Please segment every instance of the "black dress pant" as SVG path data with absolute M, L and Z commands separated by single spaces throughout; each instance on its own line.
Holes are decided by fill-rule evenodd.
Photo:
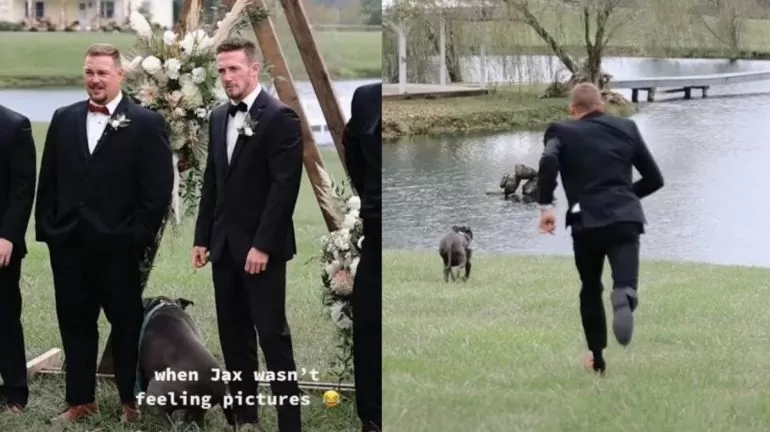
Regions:
M 27 405 L 29 392 L 27 379 L 25 345 L 21 320 L 22 300 L 19 286 L 22 259 L 13 255 L 8 266 L 0 268 L 0 376 L 3 382 L 0 398 L 10 403 L 23 407 Z
M 371 422 L 381 428 L 382 404 L 382 258 L 382 244 L 381 221 L 377 219 L 363 219 L 364 238 L 359 262 L 354 281 L 353 300 L 353 340 L 356 399 L 358 414 L 364 424 Z
M 624 288 L 637 289 L 639 266 L 639 239 L 643 229 L 641 225 L 636 223 L 616 223 L 601 228 L 585 229 L 573 226 L 573 247 L 575 263 L 582 283 L 580 295 L 580 312 L 588 348 L 592 351 L 600 351 L 607 347 L 607 326 L 602 294 L 603 290 L 602 279 L 605 257 L 609 260 L 612 273 L 613 289 Z
M 258 406 L 254 404 L 237 405 L 238 396 L 257 396 L 259 383 L 254 379 L 254 372 L 258 370 L 258 359 L 257 342 L 262 349 L 268 371 L 282 374 L 296 371 L 291 335 L 285 312 L 286 278 L 286 261 L 269 260 L 265 271 L 252 275 L 246 274 L 243 264 L 238 264 L 226 248 L 221 260 L 213 264 L 212 269 L 219 336 L 226 369 L 235 372 L 241 372 L 243 380 L 230 382 L 230 391 L 235 399 L 233 410 L 239 423 L 258 423 Z M 300 396 L 298 384 L 296 380 L 275 380 L 270 383 L 273 396 L 288 396 L 285 403 L 276 405 L 280 432 L 301 431 L 301 406 L 288 402 L 290 396 Z
M 102 307 L 111 327 L 113 337 L 112 346 L 116 381 L 121 403 L 135 403 L 134 388 L 136 376 L 139 337 L 144 314 L 140 288 L 140 256 L 138 248 L 111 246 L 104 241 L 91 236 L 89 232 L 79 230 L 78 234 L 73 234 L 68 242 L 62 245 L 49 246 L 54 282 L 56 309 L 66 362 L 66 401 L 70 406 L 94 402 L 98 353 L 98 318 Z

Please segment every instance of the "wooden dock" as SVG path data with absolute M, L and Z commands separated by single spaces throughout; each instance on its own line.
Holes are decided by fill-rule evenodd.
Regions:
M 627 80 L 610 81 L 609 87 L 613 89 L 632 89 L 632 102 L 638 102 L 640 91 L 647 91 L 647 102 L 653 102 L 657 90 L 662 88 L 664 93 L 684 93 L 684 99 L 691 99 L 693 89 L 701 90 L 702 97 L 707 97 L 707 92 L 711 85 L 726 85 L 765 80 L 770 80 L 770 71 L 754 71 L 750 72 L 742 72 L 704 75 L 669 77 L 652 77 Z
M 490 89 L 471 84 L 450 84 L 446 85 L 426 84 L 404 84 L 404 93 L 400 92 L 400 84 L 393 84 L 383 83 L 382 92 L 382 100 L 427 99 L 475 96 L 490 94 Z

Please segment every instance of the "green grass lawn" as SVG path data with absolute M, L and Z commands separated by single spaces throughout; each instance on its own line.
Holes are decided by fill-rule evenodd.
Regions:
M 320 240 L 326 229 L 309 183 L 305 177 L 301 190 L 299 201 L 294 215 L 299 252 L 288 268 L 287 313 L 294 343 L 295 356 L 298 368 L 316 369 L 320 371 L 322 381 L 329 380 L 328 365 L 335 354 L 335 326 L 327 317 L 322 307 L 320 270 L 317 263 L 306 263 L 318 251 Z M 221 359 L 215 316 L 213 289 L 209 266 L 197 272 L 193 271 L 190 264 L 190 254 L 193 235 L 191 219 L 175 232 L 167 231 L 145 295 L 182 296 L 196 302 L 187 310 L 199 326 L 206 343 L 214 354 Z M 45 246 L 34 241 L 34 228 L 31 222 L 27 237 L 31 250 L 23 265 L 22 286 L 24 308 L 23 316 L 28 360 L 52 348 L 61 346 L 55 311 L 51 271 Z M 31 394 L 29 410 L 24 417 L 17 419 L 0 417 L 0 431 L 54 431 L 45 421 L 59 413 L 64 403 L 63 379 L 56 377 L 34 377 L 31 382 Z M 319 395 L 313 395 L 312 404 L 303 408 L 304 430 L 321 432 L 356 431 L 360 428 L 355 412 L 355 401 L 343 395 L 343 402 L 334 409 L 324 408 Z M 102 405 L 101 416 L 85 424 L 88 431 L 136 431 L 137 427 L 123 428 L 119 425 L 118 398 L 113 384 L 107 382 L 100 384 L 97 398 Z M 333 150 L 323 152 L 327 169 L 339 180 L 343 180 L 343 172 L 337 154 Z M 225 430 L 224 416 L 218 408 L 208 415 L 209 430 Z M 46 124 L 34 124 L 34 131 L 39 158 L 43 148 Z M 273 407 L 262 408 L 267 430 L 277 430 Z M 100 353 L 107 336 L 109 327 L 102 313 L 100 320 Z M 149 419 L 140 428 L 145 430 L 153 424 Z M 260 368 L 264 369 L 265 362 L 261 361 Z M 81 426 L 76 430 L 86 430 Z
M 10 88 L 75 85 L 81 83 L 83 58 L 86 48 L 94 42 L 107 42 L 115 44 L 124 51 L 130 50 L 135 40 L 135 35 L 124 33 L 84 32 L 80 33 L 52 32 L 0 32 L 0 87 Z M 318 31 L 314 33 L 317 46 L 332 79 L 376 78 L 381 76 L 382 51 L 381 44 L 382 32 L 344 32 Z M 291 33 L 279 34 L 283 52 L 294 79 L 307 79 L 305 67 Z
M 383 138 L 391 140 L 409 136 L 443 134 L 504 132 L 514 130 L 536 130 L 544 127 L 552 121 L 563 119 L 567 116 L 567 98 L 540 98 L 545 87 L 541 85 L 523 85 L 521 86 L 500 86 L 488 95 L 429 99 L 392 100 L 383 100 Z M 621 109 L 608 105 L 610 112 L 630 116 L 635 110 L 634 106 L 625 106 Z
M 766 301 L 770 293 L 770 269 L 662 262 L 642 262 L 640 296 L 634 339 L 628 349 L 622 349 L 613 338 L 610 324 L 607 376 L 602 378 L 587 374 L 581 366 L 585 347 L 578 309 L 579 282 L 571 258 L 475 254 L 472 276 L 467 284 L 444 284 L 437 252 L 385 252 L 384 257 L 385 288 L 383 292 L 383 400 L 385 425 L 392 431 L 620 432 L 625 431 L 673 432 L 728 431 L 770 431 L 770 383 L 767 339 L 770 322 Z M 605 286 L 611 286 L 608 267 L 605 273 Z M 605 300 L 610 321 L 609 301 Z

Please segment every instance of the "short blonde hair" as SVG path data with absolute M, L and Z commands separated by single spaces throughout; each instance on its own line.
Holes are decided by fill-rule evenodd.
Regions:
M 571 98 L 570 103 L 576 110 L 583 111 L 590 111 L 602 105 L 603 103 L 601 91 L 595 84 L 586 82 L 584 83 L 579 83 L 572 88 L 571 93 Z
M 86 57 L 105 56 L 111 57 L 117 66 L 122 66 L 121 55 L 119 49 L 115 46 L 111 44 L 105 43 L 95 43 L 90 45 L 86 51 Z

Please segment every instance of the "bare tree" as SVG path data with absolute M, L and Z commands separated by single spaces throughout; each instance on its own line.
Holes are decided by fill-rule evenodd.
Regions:
M 521 0 L 504 0 L 512 13 L 513 19 L 527 24 L 539 35 L 557 57 L 572 74 L 570 84 L 587 81 L 592 82 L 603 88 L 610 76 L 602 72 L 602 58 L 605 49 L 618 30 L 630 21 L 637 14 L 638 10 L 633 2 L 618 0 L 557 0 L 543 1 Z M 558 42 L 551 31 L 545 28 L 536 14 L 536 7 L 552 9 L 557 8 L 561 11 L 562 15 L 573 14 L 578 14 L 585 47 L 586 57 L 584 62 L 578 62 L 570 55 L 565 44 Z
M 756 0 L 717 0 L 711 1 L 701 7 L 694 6 L 691 10 L 703 26 L 716 41 L 727 48 L 731 59 L 737 58 L 740 53 L 746 20 L 761 7 Z

